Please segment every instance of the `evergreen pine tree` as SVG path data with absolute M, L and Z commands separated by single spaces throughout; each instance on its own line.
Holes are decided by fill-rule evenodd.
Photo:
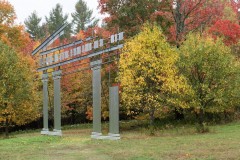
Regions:
M 75 33 L 79 33 L 80 30 L 84 30 L 90 27 L 96 26 L 99 21 L 99 20 L 92 17 L 92 15 L 93 11 L 89 9 L 85 1 L 81 0 L 80 0 L 76 3 L 75 8 L 76 11 L 73 13 L 72 14 L 73 20 L 73 24 L 77 25 L 76 26 L 74 30 Z
M 38 17 L 37 13 L 36 12 L 35 10 L 24 22 L 24 23 L 26 27 L 27 32 L 31 35 L 32 38 L 36 40 L 40 40 L 43 39 L 45 35 L 44 36 L 44 32 L 42 26 L 41 27 L 40 23 L 42 19 L 43 18 Z
M 61 26 L 65 23 L 67 22 L 68 16 L 66 13 L 64 16 L 62 6 L 59 4 L 57 4 L 56 7 L 51 10 L 49 17 L 45 17 L 46 19 L 47 24 L 49 33 L 51 34 L 53 33 Z M 70 26 L 66 27 L 64 31 L 65 31 L 65 37 L 68 38 L 70 37 L 71 33 L 71 26 L 69 25 Z

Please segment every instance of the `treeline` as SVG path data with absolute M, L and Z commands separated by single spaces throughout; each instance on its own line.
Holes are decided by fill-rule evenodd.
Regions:
M 94 34 L 99 37 L 107 38 L 118 31 L 124 31 L 126 40 L 119 63 L 115 62 L 110 65 L 104 65 L 102 71 L 102 114 L 103 120 L 108 120 L 108 86 L 119 85 L 121 100 L 120 119 L 140 119 L 149 120 L 152 126 L 156 120 L 168 119 L 173 122 L 177 120 L 184 120 L 190 123 L 198 122 L 201 132 L 205 131 L 204 125 L 206 121 L 212 122 L 215 118 L 219 121 L 232 120 L 239 116 L 240 82 L 239 83 L 240 23 L 239 1 L 229 0 L 215 0 L 211 1 L 205 0 L 129 0 L 123 1 L 107 0 L 99 0 L 100 13 L 107 15 L 102 26 L 98 26 L 98 20 L 92 16 L 92 12 L 83 0 L 78 0 L 75 5 L 75 12 L 70 15 L 73 19 L 72 24 L 67 28 L 63 37 L 55 42 L 54 45 L 69 43 L 77 39 L 83 39 Z M 40 74 L 35 72 L 37 62 L 34 57 L 30 56 L 31 51 L 60 26 L 68 20 L 68 15 L 63 13 L 62 5 L 58 4 L 50 11 L 49 16 L 45 17 L 45 21 L 34 12 L 24 22 L 25 26 L 16 25 L 14 20 L 16 16 L 12 5 L 5 1 L 0 1 L 0 17 L 1 54 L 5 56 L 1 61 L 2 65 L 0 79 L 0 116 L 1 126 L 8 130 L 9 126 L 17 126 L 29 124 L 36 120 L 35 124 L 41 126 L 42 108 L 42 84 L 39 78 Z M 62 77 L 62 112 L 63 124 L 75 124 L 92 120 L 92 100 L 91 71 L 87 70 Z M 89 60 L 61 68 L 64 73 L 74 71 L 78 68 L 84 68 L 88 66 Z M 50 76 L 49 85 L 50 105 L 49 109 L 50 121 L 53 121 L 53 84 Z M 8 53 L 17 56 L 15 68 L 11 67 L 13 61 Z M 108 57 L 102 57 L 105 61 L 109 61 Z M 24 90 L 17 90 L 20 86 Z M 17 70 L 19 66 L 24 68 Z M 24 63 L 29 65 L 20 65 Z
M 175 120 L 182 120 L 186 117 L 191 117 L 189 122 L 197 122 L 199 131 L 206 132 L 205 123 L 215 119 L 211 119 L 210 115 L 219 115 L 219 119 L 226 120 L 220 115 L 231 116 L 234 120 L 234 116 L 239 115 L 240 95 L 240 62 L 231 54 L 231 49 L 224 44 L 221 39 L 214 39 L 207 34 L 200 35 L 199 33 L 190 33 L 178 49 L 171 47 L 164 37 L 161 29 L 154 25 L 145 24 L 141 32 L 126 43 L 120 61 L 120 80 L 122 88 L 122 102 L 129 114 L 134 114 L 138 118 L 142 116 L 150 120 L 150 124 L 153 125 L 155 119 L 168 118 L 175 115 Z M 182 114 L 181 119 L 178 119 L 177 114 Z
M 92 12 L 93 14 L 93 11 L 89 9 L 85 1 L 81 0 L 79 0 L 75 5 L 75 12 L 70 14 L 70 17 L 68 14 L 64 14 L 63 11 L 61 4 L 56 4 L 56 6 L 50 11 L 49 16 L 44 17 L 44 20 L 41 16 L 40 18 L 35 10 L 24 22 L 26 29 L 26 30 L 35 41 L 42 41 L 48 36 L 58 29 L 61 25 L 69 21 L 69 19 L 72 19 L 71 25 L 68 26 L 64 31 L 65 31 L 64 38 L 70 39 L 71 36 L 79 34 L 80 31 L 85 31 L 89 28 L 92 28 L 98 25 L 99 20 L 93 17 Z

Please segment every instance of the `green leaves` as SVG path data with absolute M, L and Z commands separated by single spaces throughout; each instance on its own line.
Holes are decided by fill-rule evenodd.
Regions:
M 67 22 L 68 16 L 67 14 L 64 15 L 63 13 L 63 9 L 61 5 L 59 4 L 57 4 L 51 11 L 49 15 L 49 17 L 45 17 L 46 19 L 48 30 L 49 33 L 52 34 L 54 32 L 63 24 Z M 69 24 L 68 26 L 65 30 L 65 36 L 68 38 L 70 38 L 71 31 L 71 27 Z
M 37 13 L 35 12 L 33 12 L 24 22 L 25 25 L 27 29 L 27 31 L 33 38 L 33 39 L 37 40 L 41 40 L 43 39 L 45 35 L 43 26 L 42 27 L 40 23 L 42 18 L 38 17 Z
M 76 26 L 76 27 L 74 31 L 77 35 L 80 31 L 81 30 L 85 30 L 89 27 L 91 26 L 92 27 L 96 26 L 99 20 L 97 19 L 92 18 L 92 15 L 93 11 L 88 8 L 86 2 L 82 0 L 80 0 L 76 3 L 75 8 L 76 11 L 73 14 L 72 12 L 73 22 Z
M 239 71 L 239 65 L 234 59 L 229 48 L 225 46 L 221 40 L 214 41 L 212 38 L 201 36 L 198 34 L 190 34 L 187 39 L 183 44 L 180 49 L 180 61 L 179 65 L 181 70 L 187 79 L 192 88 L 194 92 L 194 97 L 195 104 L 192 108 L 201 108 L 205 111 L 210 111 L 214 110 L 219 112 L 227 108 L 232 107 L 233 103 L 239 102 L 239 82 L 240 76 Z

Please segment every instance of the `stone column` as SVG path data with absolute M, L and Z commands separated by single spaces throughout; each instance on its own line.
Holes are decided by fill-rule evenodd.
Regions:
M 109 133 L 108 135 L 110 140 L 116 140 L 120 139 L 119 128 L 119 90 L 118 86 L 114 86 L 116 87 L 110 87 L 109 90 Z
M 102 134 L 101 127 L 101 68 L 102 60 L 98 60 L 96 61 L 90 63 L 90 64 L 92 68 L 93 74 L 92 82 L 93 92 L 93 131 L 91 137 L 94 138 L 100 138 Z
M 54 129 L 52 135 L 61 136 L 62 136 L 61 125 L 61 91 L 60 86 L 61 88 L 60 84 L 61 74 L 62 74 L 61 70 L 57 70 L 59 71 L 56 71 L 52 73 L 54 82 Z
M 48 122 L 48 104 L 49 100 L 48 97 L 49 99 L 48 94 L 48 75 L 47 73 L 42 75 L 43 89 L 43 128 L 41 132 L 41 134 L 46 135 L 50 134 L 49 133 Z

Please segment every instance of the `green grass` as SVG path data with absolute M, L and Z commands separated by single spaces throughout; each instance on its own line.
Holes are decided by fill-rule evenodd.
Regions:
M 121 133 L 122 139 L 118 141 L 102 140 L 94 140 L 90 139 L 91 125 L 67 126 L 63 132 L 63 137 L 40 136 L 38 132 L 23 133 L 13 134 L 11 139 L 0 139 L 0 159 L 7 160 L 78 160 L 142 160 L 176 160 L 183 160 L 187 159 L 192 160 L 240 160 L 240 122 L 226 125 L 210 126 L 211 133 L 197 134 L 195 132 L 194 126 L 181 126 L 175 127 L 167 124 L 164 128 L 157 130 L 155 136 L 150 136 L 148 130 L 144 128 L 134 128 L 126 122 L 121 124 L 124 128 Z M 106 132 L 107 127 L 104 125 L 104 132 Z

